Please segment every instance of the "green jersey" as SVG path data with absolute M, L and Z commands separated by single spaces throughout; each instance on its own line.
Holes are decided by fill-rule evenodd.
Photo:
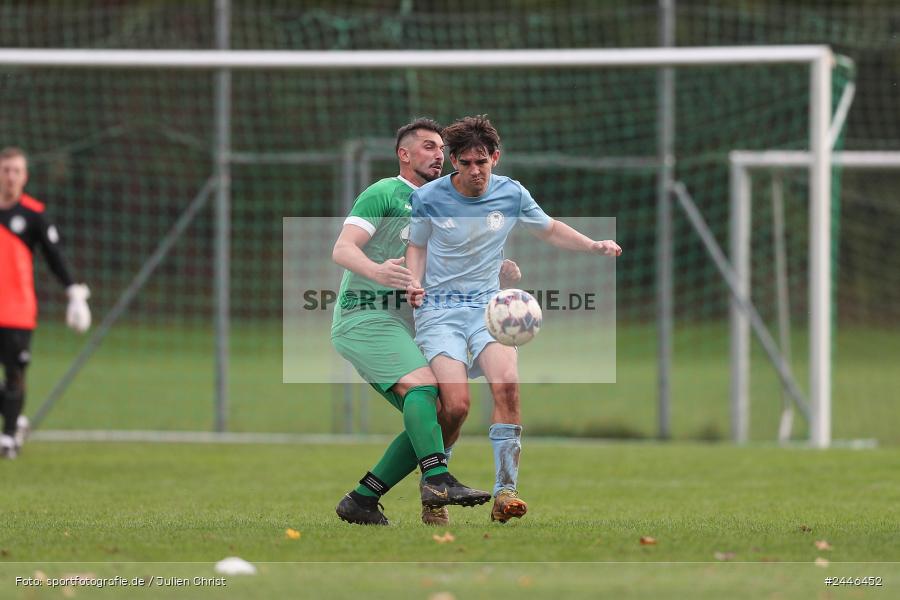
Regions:
M 371 185 L 360 194 L 344 223 L 359 226 L 372 236 L 361 250 L 374 262 L 382 263 L 388 259 L 404 257 L 408 242 L 411 207 L 409 199 L 416 187 L 400 176 L 383 179 Z M 368 313 L 382 317 L 388 315 L 401 319 L 413 327 L 412 309 L 405 301 L 401 302 L 398 290 L 391 289 L 349 270 L 344 271 L 333 315 L 332 330 L 351 317 Z

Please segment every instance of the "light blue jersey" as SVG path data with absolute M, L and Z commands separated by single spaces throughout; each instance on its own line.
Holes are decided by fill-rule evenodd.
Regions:
M 416 329 L 416 342 L 429 362 L 438 355 L 445 355 L 466 365 L 471 378 L 482 375 L 477 359 L 486 346 L 495 341 L 486 330 L 484 319 L 484 307 L 499 288 L 499 273 L 503 257 L 503 247 L 512 228 L 519 223 L 531 228 L 546 229 L 553 223 L 521 184 L 507 177 L 492 175 L 487 191 L 481 196 L 472 198 L 461 195 L 453 186 L 449 175 L 429 183 L 415 191 L 411 196 L 412 216 L 410 227 L 410 243 L 427 249 L 425 276 L 423 283 L 426 293 L 423 306 L 415 311 Z
M 482 195 L 474 198 L 463 196 L 453 186 L 450 174 L 418 188 L 411 196 L 412 214 L 409 243 L 427 248 L 426 270 L 423 285 L 426 295 L 422 311 L 465 306 L 483 308 L 499 287 L 499 273 L 503 257 L 503 247 L 513 227 L 520 223 L 530 228 L 547 229 L 552 221 L 520 183 L 507 177 L 492 174 L 487 191 Z

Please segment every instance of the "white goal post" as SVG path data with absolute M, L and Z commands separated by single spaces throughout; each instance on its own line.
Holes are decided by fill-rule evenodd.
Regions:
M 752 172 L 765 170 L 775 173 L 786 170 L 809 169 L 813 167 L 813 157 L 808 151 L 734 151 L 730 153 L 731 255 L 738 286 L 744 296 L 749 299 L 751 280 L 750 257 L 750 234 L 752 226 L 753 198 Z M 731 396 L 733 437 L 739 443 L 747 441 L 749 434 L 750 384 L 750 316 L 732 303 L 731 318 L 731 351 L 732 381 Z M 844 169 L 864 170 L 900 169 L 900 152 L 882 151 L 839 151 L 832 154 L 832 163 Z M 816 445 L 824 447 L 830 443 L 830 405 L 823 402 L 828 400 L 828 396 L 817 398 L 811 395 L 808 407 L 800 405 L 800 409 L 807 409 L 813 441 L 820 441 Z M 782 266 L 776 269 L 777 285 L 779 289 L 778 309 L 779 329 L 787 337 L 790 326 L 787 320 L 786 274 Z M 773 212 L 776 219 L 780 218 L 783 182 L 777 175 L 772 182 Z M 779 434 L 780 441 L 786 441 L 790 433 L 791 405 L 787 402 Z M 789 369 L 789 338 L 782 336 L 782 366 Z M 828 280 L 828 256 L 822 257 L 824 275 Z M 777 249 L 783 233 L 776 232 L 776 261 L 779 257 Z M 832 127 L 832 143 L 836 135 L 836 129 Z
M 809 66 L 809 115 L 810 307 L 811 311 L 809 352 L 810 358 L 809 400 L 812 413 L 810 440 L 814 447 L 827 447 L 830 442 L 831 354 L 831 285 L 829 267 L 831 240 L 831 176 L 832 154 L 829 132 L 831 116 L 833 55 L 829 47 L 820 45 L 790 46 L 680 47 L 620 49 L 441 51 L 245 51 L 219 50 L 195 51 L 40 49 L 0 48 L 1 66 L 69 68 L 182 69 L 204 70 L 224 74 L 217 86 L 216 184 L 217 228 L 228 227 L 228 170 L 232 158 L 227 113 L 230 109 L 227 74 L 234 69 L 317 69 L 321 70 L 418 68 L 468 70 L 503 68 L 565 67 L 572 68 L 659 68 L 692 66 L 793 64 Z M 224 231 L 218 231 L 216 261 L 217 284 L 218 315 L 227 315 L 227 294 L 228 254 Z M 227 367 L 228 330 L 223 326 L 217 342 L 218 380 Z M 227 407 L 227 393 L 223 387 L 217 388 L 217 403 Z M 657 255 L 662 263 L 672 254 L 672 249 L 663 247 Z M 660 358 L 660 369 L 668 370 L 667 358 Z

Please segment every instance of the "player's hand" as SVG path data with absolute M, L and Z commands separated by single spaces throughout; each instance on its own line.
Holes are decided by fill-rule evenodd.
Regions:
M 622 249 L 614 240 L 603 240 L 601 241 L 594 241 L 591 246 L 591 253 L 606 256 L 612 256 L 619 257 L 622 253 Z
M 425 291 L 418 280 L 411 280 L 409 284 L 406 287 L 406 297 L 409 304 L 415 308 L 419 308 L 424 302 Z
M 505 258 L 502 262 L 499 276 L 501 289 L 506 289 L 512 286 L 521 280 L 522 274 L 520 269 L 514 261 Z
M 403 266 L 406 257 L 399 257 L 401 258 L 389 259 L 378 265 L 375 274 L 374 280 L 383 286 L 395 289 L 405 289 L 412 279 L 412 274 L 410 270 Z
M 86 284 L 74 284 L 65 289 L 69 300 L 66 312 L 66 322 L 69 327 L 79 333 L 83 333 L 87 331 L 91 324 L 91 312 L 87 302 L 91 292 Z

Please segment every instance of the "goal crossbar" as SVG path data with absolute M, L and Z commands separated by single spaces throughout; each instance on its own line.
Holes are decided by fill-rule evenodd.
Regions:
M 421 68 L 462 69 L 552 67 L 664 67 L 742 64 L 794 64 L 811 63 L 818 60 L 833 61 L 833 56 L 828 46 L 816 45 L 790 46 L 743 46 L 606 49 L 490 50 L 334 51 L 172 50 L 39 49 L 0 48 L 0 64 L 28 67 L 214 69 L 374 69 Z
M 808 168 L 812 163 L 813 158 L 808 151 L 732 151 L 729 156 L 730 162 L 736 166 L 749 169 L 754 168 Z M 893 169 L 900 168 L 900 152 L 894 151 L 840 151 L 832 153 L 832 165 L 858 169 Z

